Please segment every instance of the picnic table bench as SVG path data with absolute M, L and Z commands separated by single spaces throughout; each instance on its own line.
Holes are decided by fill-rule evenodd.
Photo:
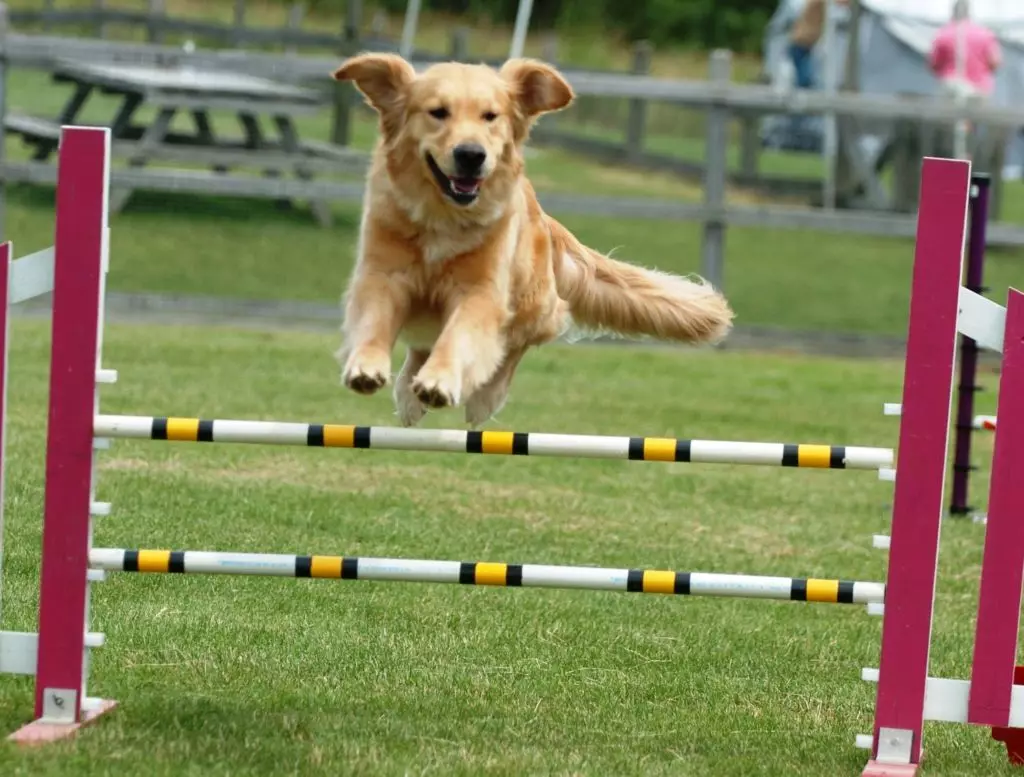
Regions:
M 211 169 L 213 176 L 224 176 L 234 168 L 249 168 L 262 171 L 264 180 L 248 174 L 251 187 L 239 181 L 232 190 L 252 196 L 278 196 L 265 178 L 279 178 L 290 173 L 299 180 L 312 181 L 316 172 L 359 174 L 367 167 L 367 154 L 327 143 L 300 139 L 295 117 L 315 113 L 323 107 L 324 97 L 320 92 L 249 75 L 220 71 L 201 71 L 190 68 L 105 64 L 60 60 L 53 64 L 53 80 L 73 84 L 72 92 L 55 120 L 11 113 L 4 118 L 5 131 L 19 135 L 32 149 L 31 158 L 39 163 L 49 160 L 56 151 L 62 125 L 90 123 L 80 119 L 90 96 L 96 93 L 120 96 L 119 104 L 110 122 L 113 156 L 127 159 L 130 167 L 141 168 L 154 161 L 174 162 Z M 214 129 L 213 112 L 233 114 L 241 130 L 241 137 L 221 135 Z M 310 200 L 312 208 L 320 223 L 330 223 L 330 208 L 322 196 L 328 182 L 322 181 L 314 188 L 321 199 Z M 122 209 L 132 195 L 133 187 L 111 184 L 111 209 Z M 180 170 L 191 190 L 202 191 L 202 178 L 193 170 Z M 181 115 L 189 116 L 191 132 L 172 128 L 172 122 Z M 274 137 L 265 132 L 259 118 L 269 117 Z M 351 186 L 342 184 L 338 194 L 350 196 Z M 147 123 L 142 117 L 147 113 L 156 115 Z M 162 178 L 172 171 L 160 169 Z

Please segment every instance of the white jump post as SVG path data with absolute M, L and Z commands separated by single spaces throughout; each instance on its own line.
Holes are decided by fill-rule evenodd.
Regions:
M 879 684 L 874 733 L 856 740 L 873 751 L 863 776 L 915 775 L 923 753 L 921 735 L 924 719 L 986 725 L 1024 763 L 1024 687 L 1013 684 L 1024 670 L 1014 666 L 1024 564 L 1024 524 L 1014 519 L 1024 501 L 1024 481 L 1014 477 L 1024 466 L 1024 296 L 1011 289 L 1008 307 L 979 302 L 960 286 L 970 163 L 935 159 L 924 160 L 897 465 L 890 449 L 830 445 L 712 441 L 665 438 L 406 429 L 344 425 L 99 414 L 96 383 L 113 381 L 117 374 L 100 368 L 106 267 L 109 130 L 64 127 L 59 157 L 52 352 L 39 636 L 0 634 L 18 666 L 37 675 L 36 720 L 11 736 L 22 743 L 63 738 L 115 704 L 86 697 L 87 650 L 102 644 L 102 636 L 87 632 L 89 583 L 109 572 L 259 575 L 347 580 L 588 589 L 677 595 L 726 596 L 867 605 L 869 613 L 883 614 L 880 668 L 863 670 L 862 678 Z M 894 476 L 896 489 L 891 536 L 876 535 L 873 545 L 891 554 L 886 584 L 846 580 L 508 563 L 91 547 L 91 516 L 105 513 L 107 506 L 95 501 L 94 448 L 115 437 L 181 442 L 271 444 L 358 449 L 435 451 L 474 454 L 565 456 L 650 461 L 874 470 Z M 955 358 L 958 331 L 1004 354 L 998 413 L 1007 432 L 997 436 L 972 676 L 969 681 L 929 677 L 928 670 Z M 0 253 L 0 284 L 9 300 L 14 298 L 7 282 L 10 246 Z M 45 267 L 41 259 L 24 269 L 42 288 Z M 6 387 L 5 373 L 0 373 L 0 395 Z M 1 338 L 6 342 L 7 306 Z

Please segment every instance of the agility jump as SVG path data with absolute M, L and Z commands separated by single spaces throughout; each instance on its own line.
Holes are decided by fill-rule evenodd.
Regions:
M 1024 295 L 1011 289 L 1006 309 L 960 286 L 971 165 L 967 162 L 926 158 L 923 169 L 896 472 L 891 537 L 875 537 L 874 546 L 890 553 L 889 574 L 885 583 L 652 570 L 282 554 L 248 554 L 185 550 L 91 548 L 91 516 L 106 514 L 110 506 L 95 499 L 94 457 L 116 437 L 203 443 L 260 443 L 328 447 L 613 458 L 666 462 L 729 463 L 888 471 L 894 461 L 892 450 L 844 446 L 399 429 L 359 426 L 101 415 L 96 384 L 116 382 L 116 373 L 102 366 L 103 307 L 108 244 L 109 130 L 65 127 L 59 150 L 55 250 L 11 263 L 10 243 L 0 250 L 0 286 L 9 301 L 48 291 L 52 271 L 53 331 L 38 635 L 0 633 L 9 670 L 36 676 L 36 718 L 10 737 L 19 742 L 60 739 L 114 706 L 116 702 L 87 696 L 88 651 L 103 644 L 103 635 L 88 632 L 88 588 L 110 572 L 255 575 L 501 586 L 587 588 L 643 593 L 749 597 L 867 605 L 868 612 L 883 615 L 880 667 L 862 669 L 862 679 L 879 683 L 874 732 L 854 739 L 872 752 L 864 776 L 914 775 L 921 758 L 923 720 L 965 722 L 989 727 L 1016 754 L 1024 718 L 1024 686 L 1013 685 L 1024 560 L 1024 525 L 1014 515 L 1024 503 L 1024 406 Z M 996 437 L 973 664 L 969 681 L 927 676 L 958 331 L 1003 354 L 998 413 L 1001 432 Z M 2 306 L 2 337 L 6 350 L 9 306 Z

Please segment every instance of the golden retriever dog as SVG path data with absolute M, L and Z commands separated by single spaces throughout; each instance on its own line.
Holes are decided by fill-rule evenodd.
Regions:
M 466 424 L 475 428 L 490 419 L 504 404 L 515 371 L 528 349 L 554 340 L 572 329 L 690 343 L 716 342 L 731 329 L 733 314 L 725 298 L 701 278 L 688 279 L 618 261 L 581 244 L 571 232 L 542 210 L 524 170 L 523 146 L 537 116 L 569 106 L 574 96 L 569 84 L 553 67 L 534 59 L 510 59 L 501 68 L 453 63 L 436 64 L 420 73 L 398 55 L 370 53 L 348 58 L 332 75 L 337 80 L 352 81 L 379 115 L 379 135 L 367 177 L 355 266 L 343 297 L 343 343 L 337 354 L 345 387 L 361 394 L 372 394 L 390 382 L 392 351 L 400 338 L 409 349 L 393 385 L 397 415 L 404 426 L 416 425 L 430 408 L 464 406 Z

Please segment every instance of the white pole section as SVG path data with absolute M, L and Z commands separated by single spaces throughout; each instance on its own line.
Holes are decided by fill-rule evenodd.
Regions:
M 510 49 L 509 58 L 517 58 L 523 56 L 523 53 L 527 32 L 532 11 L 533 0 L 520 0 L 516 17 Z
M 407 8 L 403 22 L 403 26 L 399 49 L 400 55 L 407 60 L 411 60 L 414 49 L 414 41 L 418 25 L 418 20 L 421 4 L 421 0 L 408 0 Z

